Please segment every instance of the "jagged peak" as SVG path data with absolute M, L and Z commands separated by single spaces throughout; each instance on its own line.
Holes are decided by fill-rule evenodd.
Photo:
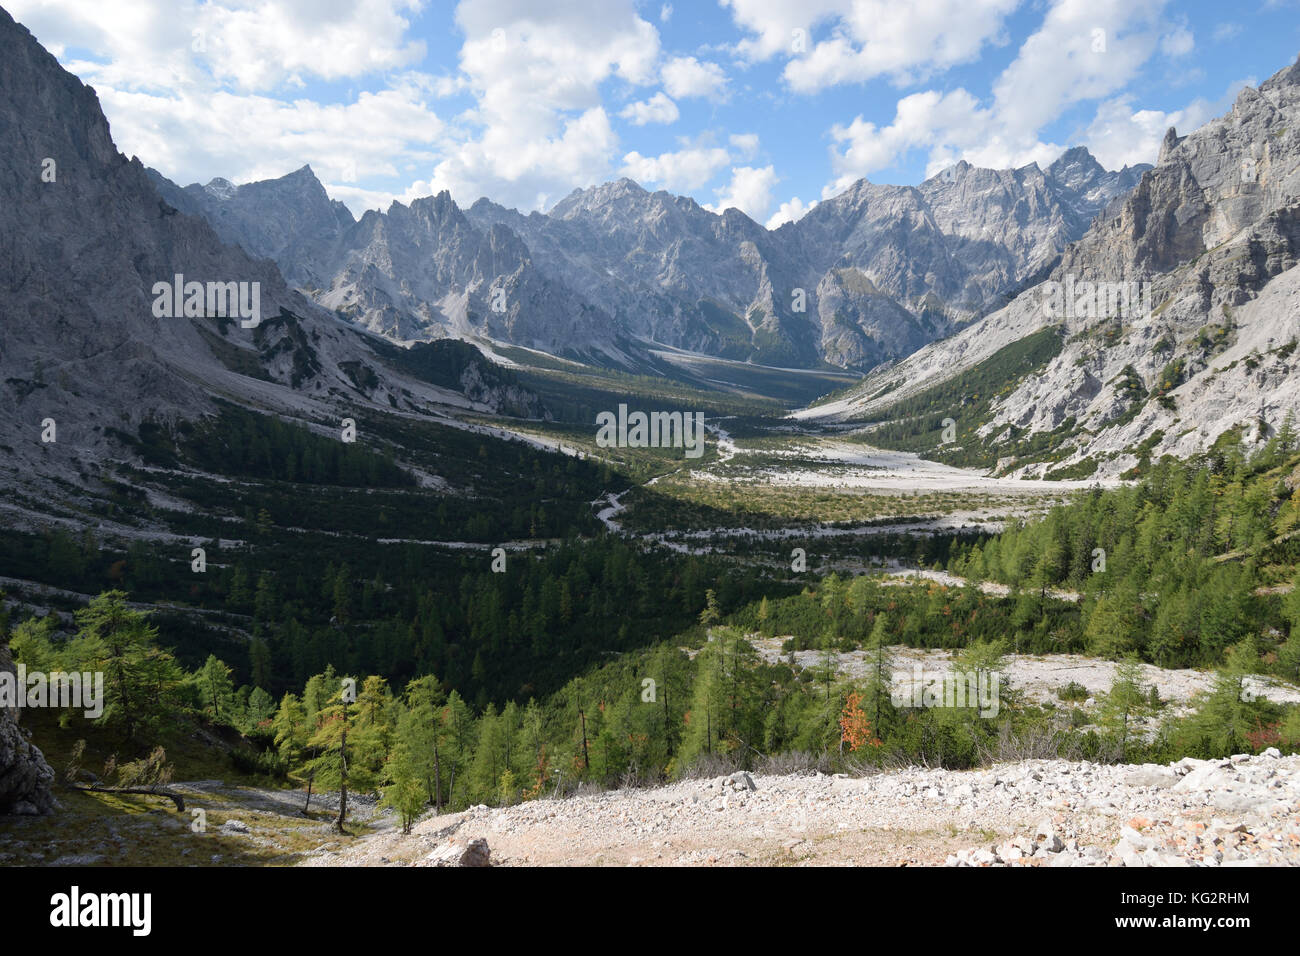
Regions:
M 1106 170 L 1086 146 L 1078 145 L 1065 150 L 1049 167 L 1049 172 L 1058 168 L 1064 168 L 1074 165 L 1080 165 L 1102 171 Z
M 485 196 L 476 200 L 469 208 L 469 212 L 497 211 L 504 212 L 514 211 L 509 209 Z
M 237 191 L 237 187 L 230 181 L 221 177 L 215 177 L 202 187 L 205 192 L 214 197 L 221 200 L 228 200 L 232 198 Z
M 550 209 L 549 215 L 564 218 L 581 209 L 593 209 L 611 202 L 628 197 L 643 198 L 651 195 L 649 191 L 630 178 L 624 177 L 617 180 L 604 183 L 584 189 L 576 189 Z
M 409 207 L 412 212 L 427 210 L 430 215 L 440 219 L 451 217 L 461 217 L 461 212 L 448 190 L 444 189 L 434 195 L 417 198 L 411 202 Z
M 1161 165 L 1165 163 L 1171 152 L 1177 147 L 1181 140 L 1178 135 L 1175 127 L 1171 125 L 1168 129 L 1162 141 L 1157 161 L 1157 165 Z
M 1293 63 L 1280 70 L 1259 86 L 1259 90 L 1272 90 L 1285 86 L 1300 85 L 1300 56 Z

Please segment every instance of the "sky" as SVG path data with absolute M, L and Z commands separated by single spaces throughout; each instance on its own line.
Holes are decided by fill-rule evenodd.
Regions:
M 359 213 L 447 190 L 465 208 L 482 196 L 523 211 L 546 210 L 572 191 L 626 176 L 649 188 L 687 195 L 716 212 L 734 206 L 769 228 L 794 219 L 864 176 L 876 183 L 916 184 L 961 159 L 994 169 L 1049 163 L 1071 146 L 1086 145 L 1108 169 L 1154 160 L 1169 125 L 1183 134 L 1229 109 L 1238 92 L 1293 62 L 1300 47 L 1300 0 L 652 0 L 0 0 L 66 68 L 96 89 L 119 148 L 182 185 L 222 177 L 238 183 L 277 177 L 309 163 L 331 196 Z

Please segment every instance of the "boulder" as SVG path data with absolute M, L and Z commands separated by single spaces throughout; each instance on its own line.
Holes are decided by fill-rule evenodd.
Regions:
M 53 812 L 58 805 L 51 790 L 55 775 L 41 752 L 29 739 L 27 733 L 18 723 L 18 710 L 14 708 L 0 707 L 0 815 L 44 815 Z M 0 671 L 17 674 L 8 646 L 0 646 Z

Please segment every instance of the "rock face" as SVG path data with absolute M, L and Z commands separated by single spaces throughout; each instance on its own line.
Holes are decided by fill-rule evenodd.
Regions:
M 343 236 L 356 222 L 345 204 L 330 199 L 308 165 L 278 180 L 236 186 L 223 179 L 215 179 L 205 186 L 192 185 L 182 190 L 151 169 L 146 172 L 164 200 L 182 212 L 206 218 L 224 241 L 237 243 L 254 257 L 275 259 L 288 282 L 299 287 L 320 287 L 327 279 L 313 272 L 313 264 L 336 255 Z
M 824 416 L 842 419 L 885 412 L 890 404 L 955 377 L 1009 344 L 1048 326 L 1062 328 L 1064 348 L 1039 374 L 1007 383 L 979 435 L 996 445 L 1011 425 L 1030 434 L 1065 428 L 1071 432 L 1061 466 L 1092 460 L 1101 476 L 1121 473 L 1138 462 L 1137 446 L 1150 442 L 1145 454 L 1186 456 L 1210 446 L 1226 429 L 1241 428 L 1248 441 L 1273 436 L 1289 414 L 1300 414 L 1300 367 L 1294 318 L 1300 295 L 1300 123 L 1300 67 L 1292 65 L 1254 89 L 1244 89 L 1228 114 L 1181 138 L 1171 129 L 1156 167 L 1144 173 L 1132 191 L 1112 199 L 1085 236 L 1065 249 L 1058 264 L 1008 304 L 943 342 L 933 343 L 890 369 L 876 370 L 850 398 L 824 410 Z M 1123 287 L 1143 288 L 1148 300 L 1126 308 L 1110 295 Z M 1011 463 L 1014 474 L 1038 476 L 1046 466 Z M 1075 288 L 1075 306 L 1067 310 L 1052 292 Z
M 255 256 L 273 259 L 290 282 L 308 292 L 317 302 L 371 330 L 397 341 L 486 337 L 558 353 L 616 353 L 611 325 L 603 311 L 537 270 L 524 243 L 508 228 L 494 223 L 481 227 L 469 221 L 446 192 L 405 205 L 394 202 L 386 212 L 370 210 L 357 222 L 343 205 L 330 200 L 309 166 L 278 179 L 235 186 L 223 180 L 180 188 L 152 169 L 148 175 L 162 197 L 177 208 L 204 217 L 222 238 Z
M 124 454 L 121 435 L 134 436 L 142 420 L 174 421 L 210 413 L 217 398 L 288 414 L 332 414 L 339 403 L 416 411 L 435 401 L 468 405 L 455 384 L 439 388 L 386 366 L 378 351 L 392 344 L 365 332 L 290 288 L 273 262 L 222 242 L 208 222 L 162 199 L 140 162 L 117 153 L 95 92 L 60 67 L 26 30 L 0 9 L 0 257 L 0 400 L 9 411 L 0 420 L 4 483 L 31 500 L 41 500 L 40 483 L 52 479 L 82 484 L 92 481 L 104 456 Z M 269 211 L 255 245 L 259 255 L 292 248 L 299 227 L 336 237 L 351 221 L 345 210 L 327 200 L 309 170 L 289 177 L 295 200 L 280 202 L 256 188 L 246 201 Z M 261 322 L 252 328 L 202 302 L 198 315 L 156 315 L 155 283 L 171 283 L 176 275 L 202 283 L 243 283 L 259 291 Z M 179 207 L 196 208 L 197 198 L 172 195 Z M 232 187 L 211 183 L 206 194 L 232 194 Z
M 505 223 L 526 241 L 540 268 L 605 306 L 630 335 L 725 357 L 792 365 L 832 364 L 863 369 L 904 356 L 999 303 L 1000 297 L 1057 257 L 1068 242 L 1081 236 L 1094 216 L 1135 182 L 1142 168 L 1107 174 L 1084 149 L 1075 149 L 1045 173 L 1035 163 L 1016 171 L 983 170 L 962 163 L 914 188 L 859 182 L 797 221 L 770 232 L 733 208 L 716 215 L 687 198 L 648 192 L 628 179 L 572 193 L 546 214 L 524 215 L 481 199 L 467 213 L 477 223 Z
M 1108 174 L 1083 148 L 1075 148 L 1043 172 L 1037 165 L 1001 172 L 961 164 L 915 188 L 858 183 L 795 223 L 770 232 L 734 208 L 715 215 L 688 198 L 646 190 L 627 179 L 573 192 L 547 213 L 524 215 L 482 198 L 463 212 L 447 193 L 367 213 L 357 222 L 331 201 L 308 167 L 274 180 L 235 187 L 223 180 L 180 188 L 151 170 L 158 192 L 173 206 L 205 216 L 222 238 L 277 262 L 286 276 L 321 304 L 396 340 L 481 336 L 547 350 L 621 362 L 637 342 L 664 344 L 726 358 L 792 366 L 834 365 L 863 368 L 898 359 L 994 307 L 1029 277 L 1051 264 L 1109 202 L 1132 187 L 1144 167 Z
M 0 814 L 39 815 L 51 813 L 57 806 L 51 789 L 55 773 L 48 765 L 42 753 L 30 740 L 18 722 L 17 708 L 0 707 Z M 0 647 L 0 672 L 15 674 L 14 662 L 6 644 Z

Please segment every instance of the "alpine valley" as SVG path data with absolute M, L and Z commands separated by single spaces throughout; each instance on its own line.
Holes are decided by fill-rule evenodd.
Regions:
M 0 713 L 0 863 L 11 865 L 1010 864 L 1037 865 L 1300 864 L 1300 214 L 1300 64 L 1286 66 L 1199 129 L 1168 130 L 1156 162 L 1107 171 L 1083 145 L 1015 170 L 956 164 L 912 187 L 859 181 L 778 229 L 625 179 L 576 190 L 543 212 L 441 193 L 354 216 L 305 165 L 275 180 L 181 185 L 116 148 L 97 95 L 2 9 L 0 16 L 0 675 L 50 691 Z

